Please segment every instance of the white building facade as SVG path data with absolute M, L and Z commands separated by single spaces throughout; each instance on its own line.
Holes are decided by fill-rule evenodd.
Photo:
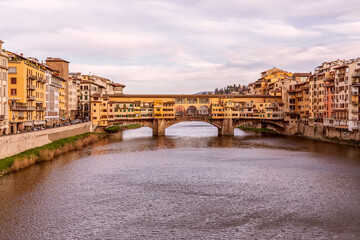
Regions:
M 8 114 L 8 56 L 4 50 L 3 52 L 2 45 L 4 42 L 0 40 L 0 135 L 8 134 L 9 133 Z

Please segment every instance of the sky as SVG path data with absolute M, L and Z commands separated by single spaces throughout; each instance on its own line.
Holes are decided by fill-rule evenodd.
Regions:
M 202 91 L 210 91 L 233 83 L 243 85 L 257 80 L 260 76 L 260 72 L 275 67 L 292 72 L 309 72 L 325 61 L 360 57 L 360 0 L 253 0 L 249 1 L 231 0 L 87 0 L 0 0 L 0 6 L 2 18 L 0 22 L 0 39 L 5 42 L 3 47 L 8 50 L 41 60 L 51 57 L 59 57 L 70 61 L 70 71 L 98 75 L 126 85 L 124 93 L 175 94 L 190 94 Z

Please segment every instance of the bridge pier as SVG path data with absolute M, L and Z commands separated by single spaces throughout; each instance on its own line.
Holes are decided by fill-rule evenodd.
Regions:
M 221 128 L 218 128 L 218 135 L 221 136 L 234 136 L 234 127 L 233 120 L 231 119 L 223 119 L 222 121 Z
M 153 121 L 152 128 L 153 132 L 153 136 L 165 136 L 166 122 L 164 119 L 154 119 Z

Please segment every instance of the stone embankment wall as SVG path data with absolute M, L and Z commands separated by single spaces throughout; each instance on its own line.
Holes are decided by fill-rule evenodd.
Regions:
M 321 125 L 317 125 L 311 126 L 300 123 L 298 124 L 298 129 L 297 134 L 307 137 L 320 140 L 328 140 L 332 138 L 336 138 L 344 140 L 360 140 L 360 131 L 351 131 L 353 132 L 346 131 L 332 127 L 325 126 Z
M 341 140 L 355 140 L 360 141 L 360 131 L 352 131 L 352 132 L 334 128 L 335 127 L 329 127 L 318 124 L 312 126 L 296 121 L 291 122 L 287 122 L 284 129 L 277 128 L 271 125 L 267 125 L 266 128 L 274 130 L 280 134 L 289 135 L 297 135 L 324 141 L 329 141 L 333 138 L 337 138 Z M 261 128 L 264 127 L 260 124 L 255 124 L 250 122 L 245 125 L 249 127 Z
M 36 148 L 60 139 L 69 137 L 89 132 L 93 132 L 93 127 L 91 122 L 84 123 L 73 125 L 43 130 L 13 135 L 3 136 L 0 137 L 0 159 L 20 153 L 29 149 Z

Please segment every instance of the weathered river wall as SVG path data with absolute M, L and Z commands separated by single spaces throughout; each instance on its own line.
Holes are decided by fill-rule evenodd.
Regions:
M 84 123 L 73 125 L 43 130 L 13 135 L 3 136 L 0 137 L 0 159 L 17 154 L 26 150 L 34 148 L 39 147 L 57 140 L 89 132 L 93 132 L 93 127 L 91 122 Z
M 337 138 L 335 139 L 344 140 L 354 140 L 359 141 L 360 139 L 360 131 L 347 131 L 335 128 L 335 127 L 324 126 L 319 124 L 311 126 L 306 124 L 300 123 L 299 123 L 297 128 L 298 128 L 297 132 L 295 133 L 306 137 L 307 137 L 320 140 L 327 140 Z
M 309 125 L 301 122 L 295 121 L 290 121 L 284 125 L 284 128 L 279 128 L 275 126 L 271 125 L 266 125 L 266 128 L 271 129 L 275 131 L 280 134 L 287 135 L 296 135 L 318 140 L 325 141 L 337 141 L 341 142 L 342 141 L 350 143 L 354 143 L 358 144 L 360 140 L 360 131 L 347 131 L 340 129 L 334 127 L 324 126 L 320 124 Z M 264 125 L 253 122 L 249 122 L 246 126 L 251 127 L 260 128 L 264 127 Z

